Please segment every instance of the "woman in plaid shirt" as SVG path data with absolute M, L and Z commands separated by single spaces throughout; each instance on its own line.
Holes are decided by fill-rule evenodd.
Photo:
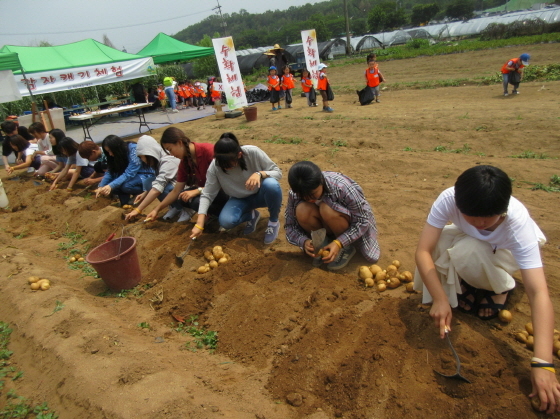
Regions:
M 291 188 L 285 215 L 286 221 L 285 225 L 287 241 L 303 249 L 305 253 L 313 258 L 313 266 L 319 266 L 324 262 L 329 270 L 337 270 L 346 266 L 358 249 L 369 262 L 374 263 L 378 261 L 380 255 L 375 218 L 371 207 L 365 198 L 362 188 L 351 179 L 340 173 L 326 171 L 322 172 L 318 166 L 306 160 L 295 164 L 289 171 L 288 180 Z M 325 227 L 328 235 L 321 248 L 328 251 L 330 255 L 323 257 L 316 255 L 310 236 L 311 232 Z

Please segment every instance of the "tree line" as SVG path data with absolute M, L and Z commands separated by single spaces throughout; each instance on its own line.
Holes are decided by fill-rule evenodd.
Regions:
M 306 4 L 298 7 L 293 6 L 285 10 L 271 10 L 258 14 L 253 14 L 242 8 L 238 13 L 224 14 L 222 19 L 217 15 L 212 15 L 199 22 L 184 29 L 173 36 L 184 42 L 195 44 L 206 35 L 210 36 L 215 33 L 234 37 L 237 49 L 254 48 L 278 43 L 282 45 L 301 42 L 300 34 L 301 30 L 316 29 L 319 42 L 325 41 L 334 37 L 346 35 L 343 0 L 332 0 L 313 4 Z M 420 26 L 432 20 L 440 20 L 446 17 L 452 20 L 472 18 L 475 10 L 482 10 L 503 5 L 506 0 L 347 0 L 351 34 L 355 36 L 391 30 L 407 26 Z

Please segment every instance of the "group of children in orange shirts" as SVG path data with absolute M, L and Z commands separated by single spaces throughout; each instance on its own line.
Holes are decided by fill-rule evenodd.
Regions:
M 198 108 L 196 110 L 205 109 L 205 99 L 207 96 L 206 92 L 199 81 L 193 83 L 188 80 L 186 81 L 182 81 L 175 85 L 174 91 L 176 99 L 177 107 L 179 109 Z M 163 84 L 159 84 L 158 87 L 158 98 L 162 105 L 162 111 L 165 111 L 165 104 L 166 96 Z
M 267 79 L 268 89 L 271 93 L 270 100 L 272 107 L 272 111 L 282 109 L 281 100 L 285 98 L 286 108 L 292 108 L 292 90 L 295 86 L 294 77 L 289 66 L 287 65 L 282 68 L 282 73 L 279 77 L 276 66 L 269 67 L 269 74 Z M 365 71 L 365 78 L 367 86 L 370 88 L 375 102 L 379 103 L 380 90 L 379 84 L 385 80 L 379 70 L 375 54 L 369 54 L 367 58 L 368 67 Z M 334 98 L 325 69 L 329 66 L 321 62 L 317 67 L 318 71 L 318 77 L 317 90 L 322 99 L 323 107 L 323 111 L 328 112 L 332 112 L 335 110 L 329 104 Z M 315 92 L 310 72 L 304 68 L 301 73 L 301 84 L 302 90 L 306 97 L 308 106 L 313 107 L 317 107 Z

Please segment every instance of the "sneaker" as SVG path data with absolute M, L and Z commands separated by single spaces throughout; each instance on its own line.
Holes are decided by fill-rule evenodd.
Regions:
M 293 105 L 289 104 L 288 103 L 287 108 L 292 108 L 292 106 Z
M 316 107 L 318 106 L 317 103 L 315 103 L 311 106 Z
M 252 219 L 247 222 L 242 234 L 247 235 L 252 233 L 256 230 L 257 224 L 260 219 L 260 214 L 257 210 L 253 210 L 253 214 Z
M 328 112 L 329 112 L 329 113 L 334 111 L 334 109 L 330 107 L 325 107 L 324 106 L 323 111 Z
M 169 220 L 175 217 L 181 210 L 173 207 L 169 207 L 169 209 L 167 213 L 163 216 L 163 220 Z
M 282 108 L 279 104 L 278 109 L 282 109 Z
M 516 90 L 513 90 L 512 93 L 513 94 L 517 95 L 518 94 L 520 93 Z
M 276 111 L 277 109 L 278 108 L 274 107 L 273 106 L 272 111 Z
M 177 113 L 180 112 L 176 109 L 173 109 L 172 111 L 173 113 Z
M 353 246 L 349 246 L 341 249 L 336 260 L 332 262 L 327 265 L 327 269 L 332 270 L 338 270 L 344 268 L 349 262 L 356 252 L 355 248 Z
M 265 232 L 264 244 L 270 244 L 274 242 L 278 236 L 280 226 L 280 222 L 276 222 L 278 223 L 274 226 L 273 226 L 269 224 L 266 229 Z
M 508 96 L 508 92 L 504 92 L 504 96 Z
M 375 103 L 380 103 L 380 100 L 378 99 L 374 100 L 377 102 Z
M 177 221 L 178 222 L 186 222 L 190 220 L 194 214 L 195 212 L 194 210 L 187 208 L 183 208 L 185 209 L 182 209 L 179 217 Z

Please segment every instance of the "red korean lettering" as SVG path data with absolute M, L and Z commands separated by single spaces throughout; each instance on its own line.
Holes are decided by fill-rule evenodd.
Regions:
M 224 58 L 222 62 L 223 65 L 226 70 L 235 71 L 234 68 L 235 63 L 232 61 L 225 58 Z
M 223 45 L 220 52 L 222 54 L 226 57 L 228 57 L 228 52 L 229 54 L 230 48 L 228 46 L 224 45 Z
M 28 86 L 30 90 L 36 90 L 36 84 L 37 80 L 36 80 L 32 78 L 28 79 L 21 79 L 21 83 L 22 82 L 27 86 Z
M 62 81 L 66 82 L 67 81 L 74 80 L 74 75 L 73 73 L 70 73 L 66 74 L 61 74 L 59 75 L 62 80 Z
M 309 46 L 310 45 L 313 43 L 313 38 L 309 36 L 308 35 L 306 42 Z
M 319 71 L 316 70 L 312 70 L 311 73 L 311 78 L 314 79 L 319 79 L 319 73 L 320 75 Z
M 230 76 L 229 74 L 226 74 L 226 76 L 228 83 L 232 83 L 233 81 L 237 81 L 238 79 L 237 74 L 234 74 Z
M 102 69 L 100 70 L 96 68 L 94 71 L 96 72 L 96 76 L 99 77 L 103 75 L 108 75 L 108 73 L 107 69 Z
M 89 71 L 84 71 L 86 72 L 78 72 L 78 74 L 82 79 L 88 77 L 86 78 L 90 78 L 90 74 Z
M 122 77 L 123 75 L 123 71 L 121 66 L 117 67 L 113 66 L 112 65 L 111 70 L 114 74 L 115 72 L 115 76 L 118 77 Z
M 315 55 L 315 49 L 308 47 L 307 50 L 307 55 L 310 56 L 314 57 Z
M 310 67 L 314 67 L 317 66 L 317 60 L 310 60 L 309 63 Z
M 56 82 L 56 78 L 52 76 L 47 76 L 49 77 L 43 76 L 45 77 L 41 77 L 43 84 L 47 84 L 54 83 Z
M 231 96 L 236 98 L 240 98 L 241 96 L 241 90 L 240 86 L 234 87 L 232 85 L 231 90 Z

